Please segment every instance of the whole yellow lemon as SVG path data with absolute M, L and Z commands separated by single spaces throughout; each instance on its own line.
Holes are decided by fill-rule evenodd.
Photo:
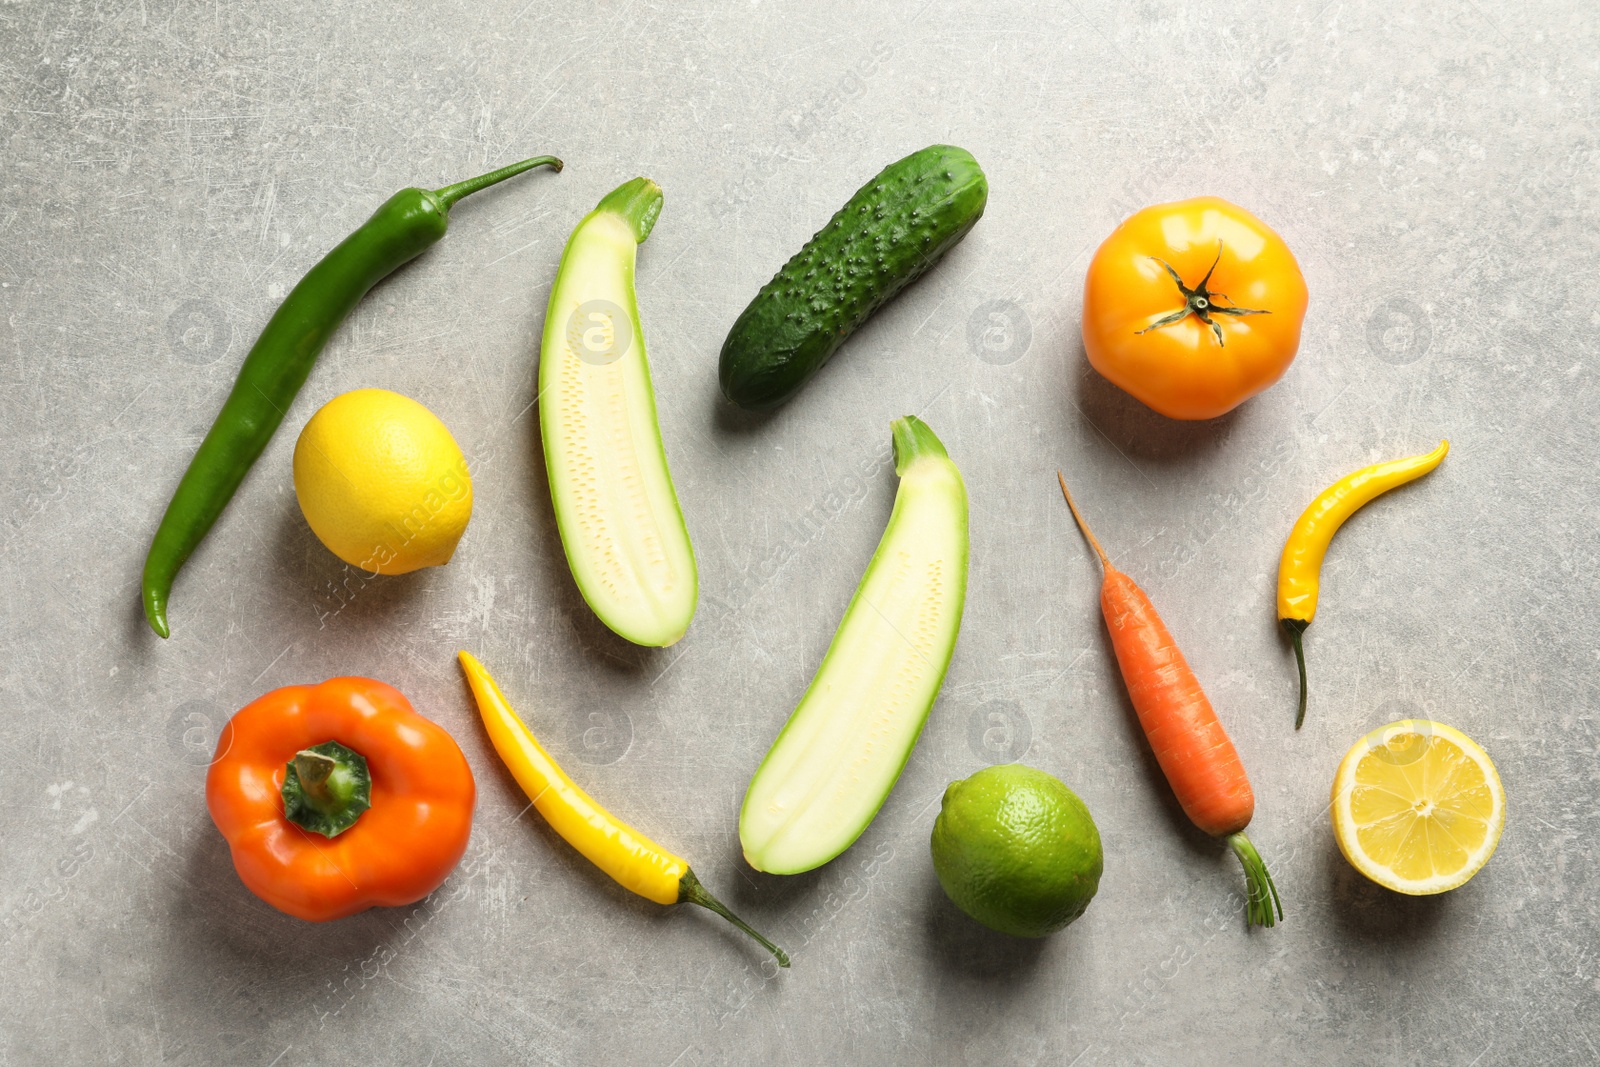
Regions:
M 300 434 L 292 461 L 295 491 L 305 519 L 322 543 L 343 561 L 366 571 L 393 575 L 448 563 L 468 523 L 472 508 L 472 488 L 466 460 L 450 432 L 434 414 L 417 401 L 387 390 L 368 388 L 336 396 L 313 415 Z

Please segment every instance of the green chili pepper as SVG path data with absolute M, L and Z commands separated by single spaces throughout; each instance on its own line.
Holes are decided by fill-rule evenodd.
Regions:
M 408 187 L 391 197 L 368 220 L 313 267 L 284 300 L 245 359 L 236 382 L 214 424 L 199 447 L 168 506 L 151 545 L 143 571 L 142 594 L 145 615 L 157 635 L 167 638 L 166 603 L 176 573 L 207 533 L 273 435 L 328 339 L 372 286 L 445 235 L 450 208 L 461 198 L 529 169 L 546 165 L 561 170 L 561 160 L 543 155 L 435 191 Z

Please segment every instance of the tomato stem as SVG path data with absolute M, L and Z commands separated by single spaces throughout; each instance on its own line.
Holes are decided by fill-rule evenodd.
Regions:
M 1184 306 L 1156 320 L 1146 327 L 1134 332 L 1139 335 L 1180 322 L 1192 314 L 1211 328 L 1220 346 L 1226 346 L 1220 325 L 1210 317 L 1217 314 L 1237 317 L 1271 313 L 1267 310 L 1243 308 L 1233 305 L 1231 298 L 1222 293 L 1214 293 L 1208 290 L 1208 285 L 1222 255 L 1223 242 L 1219 239 L 1217 256 L 1201 281 L 1192 289 L 1187 286 L 1177 271 L 1166 261 L 1153 256 L 1149 258 L 1162 265 L 1176 285 L 1184 299 Z M 1219 297 L 1230 302 L 1227 306 L 1216 303 Z

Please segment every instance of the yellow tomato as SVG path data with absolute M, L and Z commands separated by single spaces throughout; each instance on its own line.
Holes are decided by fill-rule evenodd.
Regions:
M 1252 214 L 1218 197 L 1203 197 L 1145 208 L 1122 223 L 1095 252 L 1085 283 L 1082 335 L 1089 361 L 1102 375 L 1158 412 L 1175 419 L 1197 420 L 1218 417 L 1279 380 L 1297 353 L 1308 294 L 1299 266 L 1282 238 Z

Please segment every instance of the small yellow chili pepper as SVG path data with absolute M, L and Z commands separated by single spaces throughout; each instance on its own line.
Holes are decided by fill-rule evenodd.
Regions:
M 703 887 L 686 862 L 613 816 L 573 782 L 544 749 L 515 712 L 488 671 L 470 654 L 461 650 L 459 657 L 492 744 L 536 809 L 562 838 L 627 890 L 661 904 L 692 903 L 711 910 L 739 928 L 771 952 L 782 967 L 791 965 L 787 954 L 732 913 Z
M 1298 665 L 1300 687 L 1296 729 L 1302 726 L 1307 704 L 1307 682 L 1302 638 L 1316 611 L 1321 568 L 1327 548 L 1341 525 L 1362 506 L 1389 490 L 1416 479 L 1436 469 L 1450 448 L 1446 439 L 1433 452 L 1366 467 L 1344 477 L 1323 491 L 1304 511 L 1291 531 L 1280 561 L 1277 602 L 1280 623 L 1292 641 Z

